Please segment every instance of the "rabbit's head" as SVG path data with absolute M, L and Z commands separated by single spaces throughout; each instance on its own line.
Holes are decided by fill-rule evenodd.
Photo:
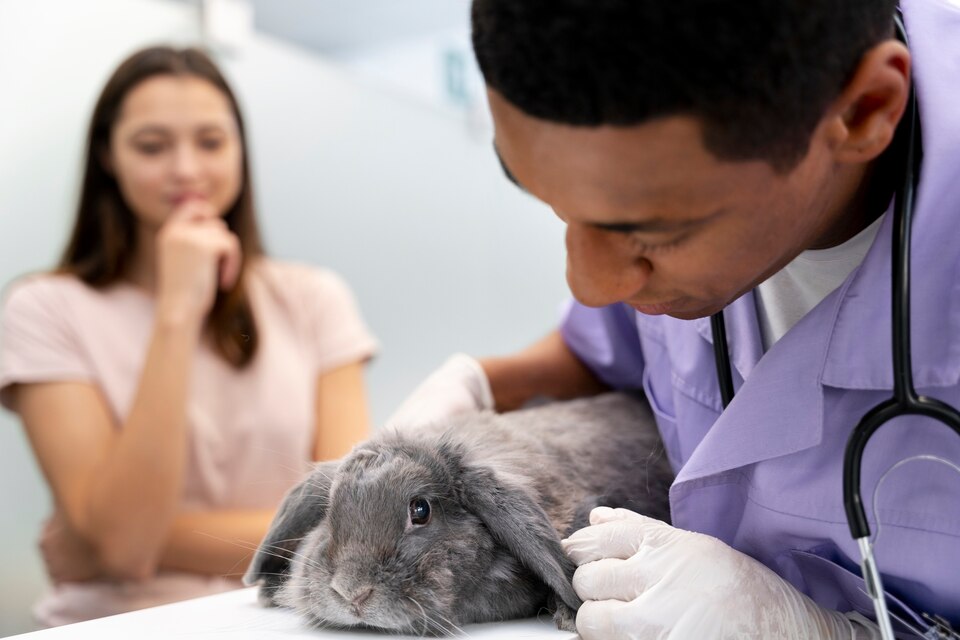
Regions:
M 427 441 L 396 435 L 362 444 L 339 463 L 323 463 L 286 497 L 244 580 L 249 584 L 259 583 L 265 600 L 296 609 L 320 626 L 369 627 L 392 631 L 434 635 L 452 633 L 458 624 L 531 615 L 550 595 L 574 610 L 581 604 L 569 582 L 573 569 L 544 510 L 536 503 L 523 478 L 470 459 L 469 452 L 452 440 Z

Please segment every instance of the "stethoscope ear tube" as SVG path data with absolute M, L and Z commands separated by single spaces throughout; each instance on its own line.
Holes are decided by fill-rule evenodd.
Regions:
M 903 180 L 896 194 L 894 209 L 892 248 L 892 329 L 893 397 L 874 407 L 864 415 L 849 437 L 845 451 L 843 484 L 845 508 L 851 533 L 855 539 L 868 536 L 870 532 L 860 494 L 862 455 L 871 436 L 886 422 L 900 416 L 911 415 L 925 416 L 937 420 L 950 427 L 960 436 L 960 415 L 955 408 L 936 399 L 917 395 L 912 376 L 910 321 L 910 260 L 912 217 L 918 171 L 917 139 L 919 132 L 919 118 L 914 88 L 911 83 L 907 109 L 904 115 L 907 132 Z M 898 15 L 896 20 L 898 31 L 905 42 L 905 32 Z

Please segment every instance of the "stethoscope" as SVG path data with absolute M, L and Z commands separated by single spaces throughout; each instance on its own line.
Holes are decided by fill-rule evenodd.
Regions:
M 960 435 L 960 413 L 954 407 L 932 398 L 918 395 L 913 385 L 910 334 L 910 252 L 911 224 L 919 166 L 916 142 L 919 120 L 914 88 L 911 83 L 905 119 L 907 129 L 906 146 L 906 163 L 902 183 L 895 196 L 892 260 L 892 329 L 894 383 L 893 397 L 875 406 L 864 415 L 849 437 L 844 456 L 843 492 L 846 515 L 853 538 L 857 541 L 862 559 L 861 566 L 868 593 L 872 600 L 883 640 L 894 640 L 891 617 L 887 609 L 881 577 L 876 565 L 860 488 L 862 455 L 868 442 L 880 427 L 894 418 L 907 415 L 927 416 L 943 423 Z M 722 311 L 710 317 L 716 365 L 723 406 L 727 407 L 734 395 L 733 381 Z M 905 29 L 899 14 L 894 17 L 898 36 L 907 45 Z

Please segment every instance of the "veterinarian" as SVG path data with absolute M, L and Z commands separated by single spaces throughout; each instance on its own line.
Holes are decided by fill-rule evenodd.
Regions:
M 611 388 L 642 388 L 653 409 L 677 478 L 671 490 L 672 526 L 622 510 L 596 509 L 589 526 L 563 542 L 578 566 L 573 585 L 584 601 L 576 625 L 584 638 L 880 638 L 844 512 L 842 470 L 846 440 L 865 412 L 891 395 L 891 246 L 893 197 L 905 172 L 905 117 L 912 80 L 917 91 L 922 159 L 913 225 L 912 346 L 916 390 L 956 406 L 960 400 L 960 8 L 956 0 L 904 0 L 902 8 L 910 48 L 894 36 L 895 2 L 887 0 L 675 1 L 473 0 L 473 38 L 495 125 L 495 148 L 509 178 L 551 207 L 566 227 L 567 277 L 574 298 L 556 331 L 519 354 L 480 360 L 457 354 L 424 381 L 392 418 L 396 421 L 426 420 L 472 409 L 512 410 L 535 396 L 572 397 Z M 891 613 L 917 628 L 928 628 L 921 614 L 937 615 L 960 628 L 960 474 L 943 462 L 914 460 L 886 475 L 873 508 L 873 489 L 896 462 L 925 453 L 960 463 L 960 438 L 930 419 L 911 417 L 891 422 L 872 439 L 863 461 L 863 490 L 876 539 L 875 551 Z M 724 311 L 735 397 L 723 408 L 709 316 Z
M 56 271 L 27 277 L 11 286 L 5 299 L 0 356 L 0 401 L 18 413 L 54 498 L 55 512 L 44 529 L 40 547 L 54 588 L 33 609 L 40 624 L 51 626 L 233 589 L 286 491 L 301 479 L 309 461 L 339 457 L 368 432 L 362 368 L 376 348 L 346 284 L 331 271 L 268 259 L 263 253 L 256 225 L 244 130 L 236 99 L 213 62 L 200 50 L 157 47 L 140 51 L 125 60 L 108 80 L 95 107 L 90 130 L 78 212 L 66 251 Z

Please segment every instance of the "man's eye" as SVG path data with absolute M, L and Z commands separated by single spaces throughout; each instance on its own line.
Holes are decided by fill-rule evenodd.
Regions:
M 646 244 L 640 241 L 635 241 L 635 249 L 642 253 L 653 253 L 672 249 L 682 242 L 683 238 L 678 238 L 678 239 L 663 243 L 653 244 Z
M 411 524 L 419 526 L 426 525 L 430 521 L 431 513 L 430 503 L 426 499 L 420 498 L 414 498 L 409 504 L 409 515 Z

